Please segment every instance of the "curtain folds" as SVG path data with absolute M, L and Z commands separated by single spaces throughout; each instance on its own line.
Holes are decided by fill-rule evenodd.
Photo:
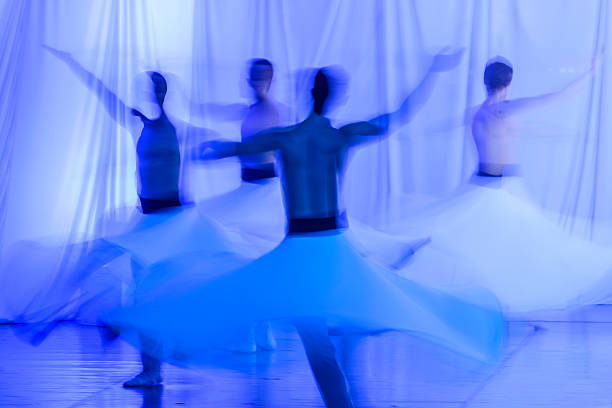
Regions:
M 12 244 L 25 240 L 66 243 L 101 236 L 109 221 L 126 219 L 137 198 L 135 142 L 127 131 L 109 117 L 102 101 L 62 63 L 42 48 L 45 44 L 68 52 L 130 106 L 137 106 L 140 93 L 134 87 L 142 71 L 157 70 L 168 75 L 168 110 L 181 120 L 213 130 L 221 138 L 239 140 L 240 122 L 220 121 L 201 115 L 194 106 L 203 103 L 251 103 L 246 80 L 246 61 L 259 57 L 271 60 L 275 68 L 272 96 L 287 107 L 293 121 L 303 119 L 309 108 L 308 68 L 339 64 L 350 78 L 347 101 L 330 114 L 334 124 L 366 119 L 395 108 L 424 75 L 434 53 L 446 46 L 466 48 L 463 62 L 456 70 L 441 75 L 428 103 L 414 121 L 379 144 L 364 147 L 352 156 L 344 186 L 346 203 L 353 216 L 369 224 L 384 227 L 401 214 L 407 200 L 430 202 L 446 197 L 467 180 L 475 166 L 475 151 L 466 114 L 485 98 L 482 77 L 486 60 L 500 54 L 513 62 L 515 74 L 509 97 L 533 96 L 561 89 L 586 70 L 593 58 L 612 44 L 611 11 L 607 0 L 564 1 L 554 0 L 413 0 L 294 0 L 179 0 L 97 0 L 19 1 L 1 0 L 0 5 L 0 229 L 0 260 Z M 612 244 L 612 164 L 611 119 L 612 57 L 607 52 L 601 69 L 571 94 L 525 115 L 519 122 L 517 155 L 531 199 L 567 230 L 587 239 Z M 197 201 L 239 186 L 239 163 L 230 161 L 210 166 L 184 166 L 180 177 L 185 201 Z M 59 266 L 55 271 L 40 271 L 40 282 L 35 275 L 25 291 L 32 295 L 51 292 L 62 278 Z M 0 281 L 9 283 L 0 293 L 6 295 L 15 277 L 0 269 Z M 186 139 L 196 142 L 198 135 L 188 133 Z M 9 313 L 0 309 L 0 319 Z

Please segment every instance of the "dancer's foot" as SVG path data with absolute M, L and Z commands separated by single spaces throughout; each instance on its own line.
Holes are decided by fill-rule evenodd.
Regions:
M 130 388 L 137 388 L 152 387 L 161 386 L 162 380 L 161 374 L 158 372 L 142 372 L 128 381 L 124 382 L 123 387 Z
M 255 328 L 255 340 L 258 350 L 265 350 L 269 351 L 276 350 L 277 346 L 276 340 L 272 333 L 269 322 L 258 324 Z

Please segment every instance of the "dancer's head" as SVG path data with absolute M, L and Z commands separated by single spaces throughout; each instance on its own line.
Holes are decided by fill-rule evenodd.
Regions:
M 313 111 L 322 115 L 344 104 L 348 97 L 347 89 L 348 91 L 349 78 L 345 70 L 339 66 L 327 66 L 322 68 L 310 70 L 309 78 L 312 84 L 312 88 L 310 92 L 313 100 Z
M 508 87 L 512 81 L 513 73 L 512 64 L 507 59 L 498 56 L 488 61 L 484 73 L 484 83 L 489 94 L 493 94 Z
M 254 59 L 250 61 L 250 65 L 248 82 L 255 94 L 257 100 L 265 99 L 270 88 L 273 75 L 273 66 L 270 61 L 263 59 Z
M 148 73 L 153 83 L 153 90 L 157 101 L 160 106 L 163 105 L 167 91 L 167 83 L 164 77 L 158 72 L 153 72 L 148 72 Z
M 313 111 L 318 114 L 323 114 L 325 105 L 330 93 L 330 81 L 325 68 L 320 68 L 317 72 L 315 76 L 314 83 L 312 90 L 312 95 L 314 102 Z

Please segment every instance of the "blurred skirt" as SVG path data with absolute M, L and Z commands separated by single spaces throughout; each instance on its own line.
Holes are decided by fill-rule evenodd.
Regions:
M 431 242 L 414 256 L 407 267 L 400 272 L 402 276 L 425 283 L 450 287 L 466 285 L 475 285 L 489 289 L 498 297 L 506 313 L 522 313 L 540 310 L 561 309 L 600 302 L 612 293 L 612 249 L 572 236 L 557 225 L 553 217 L 544 213 L 530 202 L 519 177 L 488 177 L 474 176 L 471 183 L 453 198 L 414 216 L 414 221 L 405 221 L 406 228 L 414 229 L 413 223 L 428 224 Z
M 505 327 L 497 300 L 489 292 L 472 288 L 441 290 L 403 279 L 366 259 L 355 250 L 347 233 L 334 231 L 289 236 L 270 252 L 245 266 L 211 279 L 202 277 L 201 268 L 211 264 L 199 265 L 196 260 L 181 257 L 150 267 L 149 276 L 170 276 L 180 269 L 177 282 L 165 280 L 165 284 L 148 291 L 133 305 L 116 309 L 105 316 L 104 321 L 134 345 L 142 348 L 140 338 L 154 339 L 154 345 L 143 351 L 168 361 L 195 364 L 211 350 L 221 349 L 254 323 L 266 321 L 284 321 L 289 323 L 301 318 L 323 318 L 330 328 L 348 331 L 368 332 L 390 330 L 402 330 L 479 360 L 495 361 L 502 347 Z M 190 272 L 185 272 L 190 262 L 193 266 Z

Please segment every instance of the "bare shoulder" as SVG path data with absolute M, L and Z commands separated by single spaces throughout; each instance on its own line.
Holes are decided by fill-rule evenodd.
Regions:
M 511 106 L 510 104 L 511 102 L 507 100 L 499 102 L 483 104 L 478 108 L 474 116 L 474 120 L 485 121 L 497 118 L 502 117 Z
M 360 135 L 376 135 L 381 133 L 382 131 L 381 127 L 371 122 L 365 121 L 355 122 L 347 124 L 339 128 L 338 131 L 342 134 L 347 136 Z
M 293 136 L 299 128 L 300 124 L 296 124 L 289 126 L 282 126 L 271 128 L 261 133 L 265 134 L 269 138 L 274 139 L 275 143 L 282 148 L 284 146 L 290 143 Z
M 484 126 L 489 122 L 490 122 L 493 110 L 491 109 L 491 105 L 482 104 L 478 107 L 473 116 L 471 126 L 473 132 L 476 132 Z

